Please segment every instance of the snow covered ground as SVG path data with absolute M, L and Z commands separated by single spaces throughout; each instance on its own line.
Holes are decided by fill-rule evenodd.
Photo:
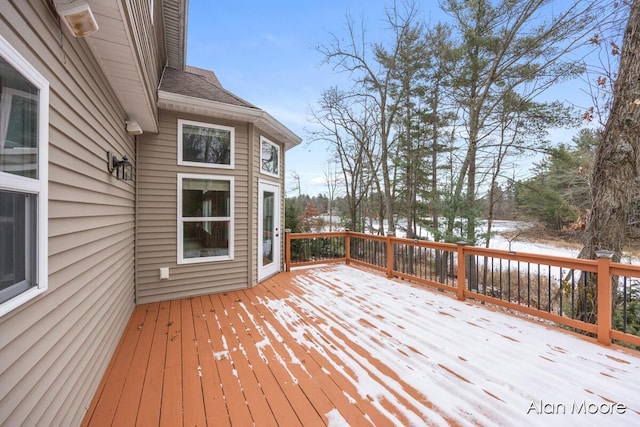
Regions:
M 636 353 L 606 347 L 545 325 L 491 310 L 481 305 L 458 301 L 445 294 L 342 265 L 311 269 L 306 274 L 295 277 L 300 292 L 286 297 L 263 301 L 300 344 L 323 354 L 331 353 L 332 366 L 325 366 L 326 371 L 343 374 L 354 384 L 360 396 L 368 399 L 396 425 L 447 425 L 453 421 L 461 425 L 620 426 L 640 426 L 640 356 Z M 326 414 L 333 427 L 345 425 L 339 413 Z M 314 320 L 310 322 L 300 316 L 301 311 Z M 347 336 L 358 348 L 344 341 Z

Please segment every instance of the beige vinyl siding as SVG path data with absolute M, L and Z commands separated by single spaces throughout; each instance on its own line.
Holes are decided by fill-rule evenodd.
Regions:
M 49 132 L 49 284 L 46 292 L 0 318 L 0 425 L 15 426 L 57 425 L 72 426 L 80 423 L 133 309 L 134 185 L 116 180 L 106 172 L 106 150 L 135 159 L 133 139 L 124 131 L 125 116 L 84 40 L 72 38 L 62 26 L 49 1 L 3 2 L 0 30 L 3 37 L 48 80 L 50 85 Z
M 144 303 L 244 288 L 249 285 L 247 266 L 249 261 L 248 228 L 249 211 L 248 206 L 249 183 L 248 174 L 248 124 L 164 111 L 160 111 L 160 134 L 144 134 L 139 138 L 138 177 L 137 281 L 137 303 Z M 177 173 L 234 176 L 234 259 L 226 260 L 177 265 Z M 177 166 L 177 119 L 182 119 L 235 127 L 235 169 Z M 160 267 L 170 267 L 170 279 L 159 280 Z

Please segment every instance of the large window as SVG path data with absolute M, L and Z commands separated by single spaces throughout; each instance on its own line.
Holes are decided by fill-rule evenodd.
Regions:
M 280 157 L 280 150 L 279 146 L 264 137 L 260 137 L 260 162 L 261 172 L 275 177 L 279 177 L 279 169 L 280 165 L 279 161 Z
M 181 165 L 205 167 L 226 168 L 234 168 L 234 143 L 235 135 L 234 128 L 230 127 L 184 120 L 178 120 L 178 164 Z
M 4 38 L 0 36 L 0 315 L 4 314 L 47 289 L 47 213 L 48 111 L 49 84 Z
M 178 174 L 178 260 L 179 264 L 233 259 L 233 249 L 234 227 L 233 219 L 234 203 L 234 178 L 222 176 L 183 174 Z

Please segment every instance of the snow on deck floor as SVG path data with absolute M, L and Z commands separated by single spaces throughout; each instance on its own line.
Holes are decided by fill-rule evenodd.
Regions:
M 602 346 L 568 333 L 479 305 L 458 301 L 448 295 L 343 265 L 315 268 L 294 279 L 301 291 L 286 298 L 263 301 L 302 346 L 324 353 L 330 342 L 332 369 L 346 375 L 362 396 L 367 398 L 396 425 L 446 424 L 452 421 L 465 425 L 610 425 L 640 426 L 640 357 L 632 352 Z M 299 311 L 315 320 L 315 325 L 303 321 Z M 340 417 L 329 417 L 332 425 L 341 425 Z M 349 345 L 345 337 L 361 348 Z

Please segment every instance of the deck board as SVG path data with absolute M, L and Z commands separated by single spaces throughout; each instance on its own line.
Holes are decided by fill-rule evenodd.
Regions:
M 183 425 L 182 412 L 182 365 L 180 332 L 181 306 L 180 301 L 171 301 L 169 311 L 169 319 L 167 323 L 165 363 L 163 367 L 163 371 L 151 373 L 151 375 L 159 375 L 163 376 L 163 380 L 162 399 L 160 417 L 160 426 L 165 427 L 179 427 Z M 140 412 L 146 411 L 147 407 L 141 407 Z M 138 306 L 135 311 L 140 310 L 142 306 Z
M 200 426 L 205 425 L 205 421 L 204 398 L 202 390 L 202 385 L 203 381 L 201 375 L 199 344 L 196 340 L 194 328 L 197 317 L 192 309 L 192 303 L 193 299 L 183 299 L 181 302 L 181 324 L 182 364 L 183 418 L 183 424 L 186 426 Z
M 100 398 L 93 407 L 91 422 L 91 426 L 110 426 L 121 401 L 124 387 L 129 370 L 140 336 L 140 332 L 137 326 L 143 323 L 146 315 L 146 307 L 134 310 L 127 327 L 105 376 L 106 382 L 104 379 L 99 389 Z
M 170 302 L 162 302 L 157 304 L 158 313 L 154 327 L 153 335 L 148 364 L 142 389 L 142 393 L 139 406 L 147 408 L 144 412 L 139 412 L 136 421 L 137 425 L 146 426 L 159 425 L 164 375 L 157 375 L 158 372 L 163 372 L 167 345 L 167 331 L 168 327 Z
M 220 355 L 218 363 L 221 375 L 223 389 L 232 425 L 253 425 L 253 416 L 258 417 L 257 413 L 252 416 L 248 402 L 256 401 L 256 406 L 261 406 L 263 398 L 260 393 L 250 394 L 252 390 L 251 378 L 248 374 L 250 362 L 242 351 L 242 347 L 251 346 L 250 342 L 239 342 L 233 323 L 233 312 L 225 307 L 220 295 L 216 294 L 209 297 L 217 318 L 219 331 L 223 340 L 223 347 L 219 347 Z
M 148 369 L 148 364 L 151 353 L 151 348 L 158 315 L 157 304 L 152 304 L 147 306 L 144 312 L 145 316 L 141 323 L 135 326 L 139 333 L 138 339 L 131 362 L 127 371 L 120 399 L 120 402 L 114 415 L 113 425 L 124 426 L 133 426 L 135 423 L 142 393 L 145 376 Z
M 203 399 L 206 421 L 208 425 L 212 425 L 227 426 L 231 425 L 224 399 L 219 373 L 215 363 L 214 350 L 210 333 L 209 318 L 213 317 L 209 306 L 208 297 L 204 302 L 202 297 L 192 299 L 192 304 L 194 315 L 195 336 L 198 343 L 198 354 L 201 373 Z M 215 323 L 210 326 L 215 327 Z
M 340 274 L 348 274 L 347 267 L 322 267 L 279 274 L 251 289 L 143 305 L 136 307 L 85 417 L 83 426 L 246 426 L 324 426 L 331 425 L 374 426 L 449 424 L 478 424 L 511 425 L 515 421 L 545 423 L 543 418 L 525 418 L 529 395 L 533 399 L 543 388 L 521 384 L 485 367 L 490 353 L 518 360 L 528 357 L 539 368 L 562 357 L 570 361 L 572 345 L 564 346 L 562 335 L 556 343 L 526 341 L 526 334 L 545 325 L 508 326 L 505 333 L 500 325 L 522 320 L 496 313 L 407 283 L 383 283 L 369 294 L 368 289 L 343 282 Z M 575 366 L 564 367 L 570 379 L 578 374 L 588 383 L 589 394 L 616 401 L 640 391 L 635 382 L 622 386 L 619 378 L 640 378 L 639 356 L 598 347 L 588 359 L 579 358 L 607 374 L 578 371 Z M 459 331 L 466 327 L 478 345 L 485 345 L 483 354 L 452 340 L 448 328 Z M 398 298 L 389 285 L 402 286 L 405 300 L 420 292 L 420 306 L 407 305 L 400 313 L 390 301 Z M 562 377 L 563 372 L 541 372 L 539 376 L 557 385 L 576 382 Z M 365 275 L 356 277 L 358 284 L 387 279 Z M 630 423 L 640 420 L 639 408 L 633 407 L 628 410 Z M 572 394 L 588 387 L 575 385 Z M 448 403 L 458 398 L 464 405 Z M 564 332 L 568 340 L 577 338 Z

